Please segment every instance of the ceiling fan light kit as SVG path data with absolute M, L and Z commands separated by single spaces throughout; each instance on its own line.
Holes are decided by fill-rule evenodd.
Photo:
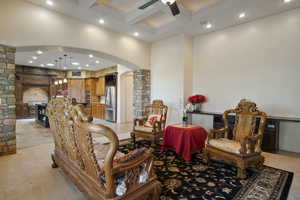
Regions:
M 161 2 L 167 5 L 170 5 L 174 3 L 175 2 L 177 1 L 175 0 L 161 0 Z
M 161 1 L 163 4 L 168 5 L 173 15 L 175 16 L 181 13 L 180 12 L 180 11 L 177 4 L 176 0 L 150 0 L 150 1 L 143 5 L 139 7 L 139 9 L 143 9 L 141 10 L 148 8 L 148 7 L 153 5 L 155 3 Z

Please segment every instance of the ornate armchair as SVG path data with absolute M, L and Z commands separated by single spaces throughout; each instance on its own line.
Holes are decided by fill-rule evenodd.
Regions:
M 133 130 L 131 133 L 131 136 L 135 145 L 136 137 L 137 136 L 148 139 L 152 140 L 152 145 L 153 145 L 157 144 L 162 136 L 166 123 L 168 107 L 164 104 L 162 100 L 153 100 L 152 104 L 144 106 L 144 116 L 140 118 L 136 118 L 134 121 L 134 125 Z
M 104 125 L 91 123 L 92 118 L 85 115 L 83 109 L 83 105 L 73 105 L 70 99 L 58 98 L 50 101 L 47 107 L 47 115 L 49 119 L 51 130 L 54 136 L 55 148 L 52 158 L 53 161 L 52 168 L 61 167 L 80 190 L 86 195 L 87 199 L 101 199 L 120 200 L 124 199 L 149 200 L 158 200 L 160 193 L 160 184 L 157 180 L 152 168 L 153 161 L 151 151 L 145 148 L 137 149 L 125 155 L 118 151 L 119 142 L 117 136 L 113 130 Z M 93 134 L 104 136 L 109 139 L 110 143 L 106 145 L 93 142 Z
M 266 113 L 257 110 L 256 104 L 252 102 L 242 100 L 238 105 L 236 109 L 228 110 L 224 112 L 223 117 L 225 128 L 218 130 L 211 130 L 206 142 L 205 157 L 205 161 L 209 161 L 212 157 L 216 157 L 229 162 L 235 163 L 237 166 L 237 176 L 240 178 L 246 178 L 246 168 L 250 167 L 261 168 L 264 162 L 264 158 L 261 154 L 261 145 L 265 126 L 266 118 Z M 233 130 L 232 129 L 233 138 L 229 139 L 228 115 L 235 114 L 235 124 Z

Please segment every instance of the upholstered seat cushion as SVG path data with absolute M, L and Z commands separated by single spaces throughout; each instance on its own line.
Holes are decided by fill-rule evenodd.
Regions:
M 240 152 L 241 146 L 239 142 L 232 140 L 230 140 L 225 138 L 221 138 L 219 139 L 213 139 L 209 140 L 209 145 L 210 145 L 221 150 L 232 153 L 239 154 L 240 154 Z
M 153 129 L 152 127 L 140 126 L 135 126 L 134 130 L 135 129 L 137 131 L 147 132 L 152 133 Z

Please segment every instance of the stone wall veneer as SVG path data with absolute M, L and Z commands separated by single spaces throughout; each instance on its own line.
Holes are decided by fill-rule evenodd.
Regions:
M 134 71 L 134 95 L 133 99 L 134 113 L 135 117 L 139 117 L 143 116 L 143 110 L 145 105 L 150 104 L 151 98 L 151 87 L 150 70 L 147 70 L 142 69 Z
M 15 48 L 6 46 L 0 44 L 0 156 L 10 154 L 16 153 L 16 134 L 15 129 L 16 125 L 15 106 L 15 64 Z

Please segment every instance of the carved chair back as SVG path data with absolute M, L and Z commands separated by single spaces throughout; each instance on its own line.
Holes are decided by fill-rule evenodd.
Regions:
M 235 115 L 235 124 L 233 130 L 233 140 L 238 141 L 242 141 L 245 137 L 250 136 L 263 135 L 266 119 L 267 114 L 258 110 L 256 104 L 253 102 L 242 100 L 235 109 L 228 110 L 224 112 L 223 117 L 224 122 L 225 126 L 225 138 L 228 138 L 229 132 L 230 131 L 228 123 L 228 115 L 232 114 Z M 259 120 L 258 130 L 256 130 L 257 124 L 257 120 Z M 261 140 L 260 143 L 261 145 Z
M 162 116 L 161 119 L 163 127 L 161 128 L 164 128 L 166 119 L 167 119 L 168 106 L 164 105 L 163 101 L 161 100 L 153 100 L 152 104 L 146 105 L 144 108 L 144 115 L 147 119 L 150 115 L 156 114 L 154 115 L 160 115 Z
M 73 161 L 93 179 L 98 180 L 101 174 L 105 174 L 105 181 L 108 188 L 113 188 L 112 183 L 113 185 L 111 170 L 105 170 L 106 169 L 112 169 L 112 162 L 118 148 L 119 143 L 116 135 L 110 128 L 100 124 L 90 124 L 91 118 L 84 114 L 82 105 L 72 105 L 72 100 L 63 98 L 57 98 L 50 101 L 47 107 L 47 114 L 52 132 L 54 137 L 56 150 L 63 152 L 69 159 Z M 110 146 L 108 154 L 106 156 L 104 165 L 104 173 L 99 166 L 94 151 L 94 147 L 92 137 L 92 133 L 97 133 L 107 137 L 110 141 Z M 106 192 L 110 193 L 113 191 L 108 191 Z

